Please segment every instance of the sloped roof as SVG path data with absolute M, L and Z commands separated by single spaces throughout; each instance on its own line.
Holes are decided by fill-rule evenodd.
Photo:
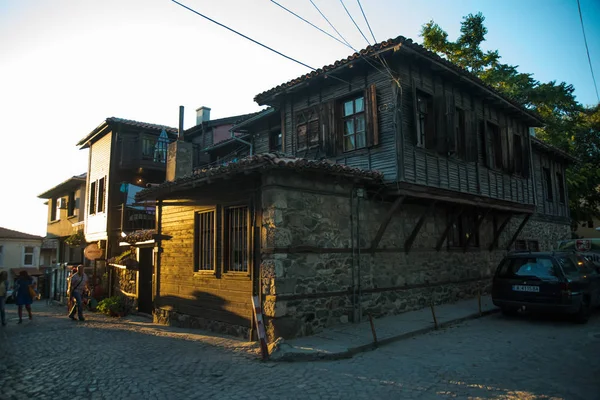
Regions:
M 371 170 L 365 170 L 341 164 L 337 164 L 327 160 L 312 160 L 284 155 L 280 153 L 265 153 L 267 154 L 252 155 L 224 165 L 194 171 L 193 173 L 171 182 L 165 182 L 159 185 L 140 191 L 135 197 L 139 201 L 153 199 L 174 191 L 183 190 L 193 185 L 196 187 L 204 183 L 228 176 L 244 174 L 251 172 L 261 172 L 275 169 L 288 170 L 300 172 L 316 172 L 336 176 L 340 176 L 367 181 L 379 182 L 383 180 L 383 173 Z
M 570 162 L 577 162 L 577 159 L 566 152 L 539 139 L 531 135 L 531 140 L 532 146 L 548 153 L 550 153 Z
M 210 128 L 223 125 L 227 125 L 229 124 L 234 125 L 244 121 L 257 115 L 263 111 L 261 111 L 245 114 L 231 116 L 218 119 L 210 120 L 198 125 L 196 125 L 184 131 L 184 136 L 194 135 L 200 132 L 205 128 Z
M 7 239 L 39 239 L 40 241 L 44 238 L 41 236 L 33 235 L 1 227 L 0 228 L 0 238 Z
M 167 133 L 174 134 L 178 133 L 178 129 L 164 125 L 150 123 L 114 117 L 109 117 L 76 144 L 83 149 L 89 146 L 90 142 L 94 138 L 109 125 L 120 124 L 131 127 L 149 130 L 156 130 L 158 133 L 164 129 Z
M 79 175 L 71 177 L 41 194 L 37 196 L 42 199 L 48 199 L 53 198 L 59 196 L 66 195 L 70 191 L 74 189 L 81 184 L 86 182 L 87 172 Z
M 347 65 L 366 57 L 370 57 L 378 53 L 389 50 L 400 50 L 405 47 L 414 51 L 420 54 L 432 62 L 438 63 L 450 69 L 480 86 L 508 103 L 536 121 L 543 123 L 543 119 L 535 112 L 526 108 L 520 103 L 514 99 L 498 91 L 464 68 L 460 67 L 418 44 L 411 39 L 399 35 L 398 37 L 377 43 L 347 57 L 296 78 L 256 95 L 254 99 L 259 105 L 267 104 L 270 97 L 298 85 L 309 81 L 319 77 L 325 77 L 329 74 Z

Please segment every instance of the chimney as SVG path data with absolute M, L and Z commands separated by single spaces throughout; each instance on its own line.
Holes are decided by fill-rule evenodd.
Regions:
M 196 110 L 197 115 L 196 120 L 196 125 L 200 125 L 204 122 L 208 122 L 210 119 L 210 108 L 203 106 Z
M 178 136 L 178 140 L 184 140 L 184 106 L 180 106 L 179 109 L 179 119 Z

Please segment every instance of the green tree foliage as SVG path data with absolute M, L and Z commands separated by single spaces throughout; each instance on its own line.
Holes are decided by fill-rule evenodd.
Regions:
M 535 130 L 538 137 L 570 154 L 579 160 L 568 168 L 567 175 L 571 214 L 574 222 L 588 221 L 593 216 L 600 218 L 600 105 L 585 107 L 576 100 L 573 86 L 564 82 L 558 83 L 554 81 L 543 83 L 534 79 L 532 74 L 519 72 L 518 66 L 502 63 L 499 51 L 483 51 L 481 46 L 488 31 L 484 24 L 485 18 L 481 13 L 466 15 L 461 23 L 460 36 L 453 42 L 448 40 L 448 34 L 435 21 L 430 21 L 422 26 L 423 46 L 472 73 L 489 85 L 528 108 L 537 112 L 545 120 L 545 127 Z

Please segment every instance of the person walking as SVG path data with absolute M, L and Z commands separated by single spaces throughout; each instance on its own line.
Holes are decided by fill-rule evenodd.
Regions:
M 69 314 L 69 318 L 75 321 L 75 313 L 77 310 L 79 321 L 85 321 L 85 318 L 83 316 L 83 305 L 82 296 L 85 290 L 89 290 L 88 283 L 88 278 L 82 269 L 84 269 L 83 265 L 77 265 L 77 273 L 72 276 L 69 281 L 69 285 L 67 295 L 70 299 L 72 296 L 75 300 L 75 304 L 72 308 Z
M 6 298 L 8 290 L 7 273 L 5 270 L 0 273 L 0 319 L 2 327 L 6 326 L 6 314 L 5 310 Z
M 24 305 L 29 315 L 29 320 L 32 320 L 32 311 L 31 306 L 34 297 L 32 295 L 30 289 L 35 289 L 35 284 L 33 278 L 24 270 L 22 270 L 19 275 L 19 277 L 16 282 L 15 288 L 16 296 L 16 303 L 18 307 L 18 314 L 19 320 L 18 324 L 22 324 L 22 309 Z

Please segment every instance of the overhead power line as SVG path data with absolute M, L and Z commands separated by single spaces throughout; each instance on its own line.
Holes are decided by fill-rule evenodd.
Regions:
M 274 0 L 270 1 L 298 18 L 312 26 L 320 31 L 333 39 L 346 46 L 348 45 L 342 41 L 334 36 L 315 25 L 287 8 L 280 4 Z
M 373 38 L 374 43 L 377 43 L 377 40 L 376 40 L 374 35 L 367 18 L 365 14 L 362 6 L 360 2 L 360 0 L 357 0 L 358 3 L 362 14 L 364 18 L 368 28 Z
M 581 9 L 580 2 L 580 0 L 577 0 L 579 15 L 582 28 L 583 36 L 587 54 L 588 61 L 595 89 L 598 101 L 599 104 L 600 102 L 600 97 L 592 65 L 586 36 L 584 26 Z
M 347 8 L 346 7 L 343 1 L 344 0 L 340 0 L 340 2 L 342 5 L 344 9 L 360 33 L 367 43 L 369 46 L 370 44 L 370 42 L 369 41 L 363 33 L 359 26 L 357 24 Z
M 175 0 L 171 0 L 171 1 L 192 12 L 197 15 L 202 17 L 242 37 L 254 43 L 275 53 L 285 58 L 301 65 L 314 71 L 318 70 L 304 63 L 282 53 L 266 45 L 243 34 L 223 24 L 218 22 L 183 4 Z M 349 84 L 350 83 L 333 75 L 327 74 L 325 76 L 329 76 L 344 83 Z

